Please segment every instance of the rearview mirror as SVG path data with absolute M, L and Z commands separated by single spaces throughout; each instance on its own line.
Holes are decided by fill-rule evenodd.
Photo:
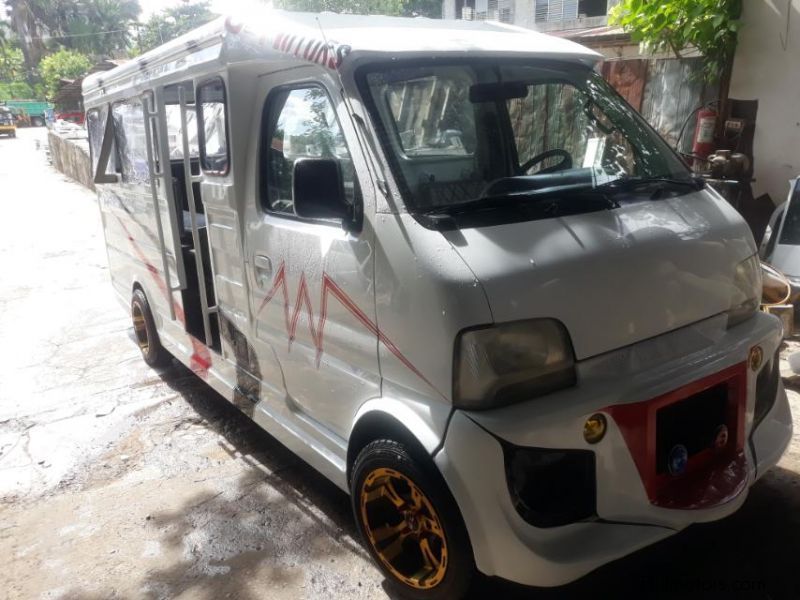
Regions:
M 341 169 L 338 161 L 330 158 L 300 158 L 294 163 L 293 172 L 293 201 L 295 214 L 300 217 L 314 219 L 339 219 L 350 221 L 351 211 L 350 205 L 346 202 Z
M 528 86 L 522 82 L 501 82 L 497 83 L 481 83 L 470 86 L 469 91 L 469 99 L 471 103 L 480 103 L 502 101 L 526 97 L 528 93 Z

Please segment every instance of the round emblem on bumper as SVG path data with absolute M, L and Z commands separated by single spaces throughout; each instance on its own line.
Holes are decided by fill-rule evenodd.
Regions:
M 748 363 L 752 371 L 756 371 L 759 369 L 763 361 L 763 349 L 759 346 L 755 346 L 750 349 L 748 360 Z
M 680 475 L 685 472 L 688 462 L 688 450 L 683 444 L 677 444 L 669 451 L 667 464 L 669 473 L 674 476 Z

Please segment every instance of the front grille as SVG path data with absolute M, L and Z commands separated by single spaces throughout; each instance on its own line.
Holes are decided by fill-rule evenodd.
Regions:
M 656 414 L 656 469 L 659 474 L 668 473 L 668 459 L 670 451 L 679 444 L 685 446 L 689 458 L 712 446 L 720 426 L 725 425 L 728 402 L 728 386 L 726 382 L 702 391 L 678 402 L 659 409 Z

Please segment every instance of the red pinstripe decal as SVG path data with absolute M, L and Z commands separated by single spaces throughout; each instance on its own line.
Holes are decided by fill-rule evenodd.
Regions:
M 193 336 L 188 334 L 192 345 L 193 353 L 190 358 L 190 366 L 191 370 L 204 378 L 208 376 L 208 371 L 212 364 L 212 359 L 208 347 Z M 158 270 L 147 258 L 137 243 L 123 220 L 117 217 L 118 222 L 124 230 L 133 249 L 138 258 L 145 266 L 152 276 L 157 286 L 164 296 L 169 300 L 170 293 L 165 281 L 160 275 Z M 176 317 L 185 327 L 186 321 L 184 310 L 180 304 L 175 303 L 174 307 Z
M 273 40 L 273 48 L 281 52 L 292 55 L 303 60 L 315 63 L 333 70 L 338 69 L 344 59 L 351 50 L 350 46 L 332 42 L 327 42 L 310 37 L 301 36 L 294 34 L 278 33 Z
M 316 349 L 316 364 L 318 368 L 323 352 L 324 327 L 327 317 L 328 295 L 332 295 L 405 366 L 423 381 L 436 391 L 433 385 L 399 349 L 357 305 L 328 274 L 323 272 L 320 303 L 321 309 L 318 322 L 314 324 L 314 313 L 304 272 L 300 276 L 294 309 L 290 320 L 288 289 L 286 281 L 285 265 L 282 261 L 273 279 L 272 285 L 259 306 L 257 317 L 272 300 L 280 288 L 283 298 L 283 309 L 289 349 L 296 336 L 296 329 L 299 321 L 301 308 L 305 306 L 310 334 Z

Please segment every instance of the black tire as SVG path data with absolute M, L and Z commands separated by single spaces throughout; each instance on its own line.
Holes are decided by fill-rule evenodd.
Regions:
M 31 125 L 35 127 L 39 127 L 44 126 L 45 123 L 43 118 L 41 117 L 32 117 L 31 120 Z
M 469 538 L 459 510 L 441 475 L 429 457 L 420 451 L 415 458 L 406 445 L 393 440 L 383 439 L 372 442 L 362 449 L 353 466 L 350 491 L 355 520 L 365 545 L 392 587 L 403 597 L 416 600 L 455 600 L 464 596 L 469 590 L 475 571 L 474 559 Z M 388 530 L 390 523 L 379 518 L 371 525 L 365 522 L 369 513 L 362 510 L 362 501 L 374 503 L 365 499 L 375 495 L 375 488 L 370 488 L 368 478 L 373 482 L 376 473 L 395 472 L 410 480 L 422 493 L 434 510 L 434 518 L 442 527 L 445 552 L 440 549 L 438 568 L 444 564 L 444 574 L 425 575 L 415 584 L 405 581 L 392 572 L 371 540 L 368 529 L 372 531 L 374 538 L 376 530 Z M 431 534 L 421 533 L 419 524 L 423 520 L 412 516 L 402 518 L 399 525 L 395 524 L 391 529 L 402 526 L 404 531 L 411 531 L 403 525 L 413 520 L 417 533 L 400 541 L 401 547 L 408 547 L 409 539 L 411 552 L 419 551 L 420 556 L 418 540 Z M 382 543 L 382 550 L 386 551 L 403 533 L 384 537 L 390 543 Z M 438 542 L 438 536 L 429 537 L 428 550 Z M 393 486 L 399 496 L 404 496 L 397 488 L 403 485 L 403 479 L 398 479 L 398 484 Z M 439 582 L 423 590 L 422 588 L 438 577 Z M 403 561 L 409 552 L 401 551 L 399 555 Z M 384 528 L 375 528 L 376 522 L 385 524 Z M 419 569 L 412 562 L 410 572 Z M 409 503 L 413 496 L 409 493 Z
M 131 311 L 134 329 L 134 333 L 145 363 L 154 368 L 165 367 L 169 365 L 172 357 L 166 349 L 161 345 L 153 316 L 146 297 L 142 290 L 136 289 L 133 293 L 131 305 Z

